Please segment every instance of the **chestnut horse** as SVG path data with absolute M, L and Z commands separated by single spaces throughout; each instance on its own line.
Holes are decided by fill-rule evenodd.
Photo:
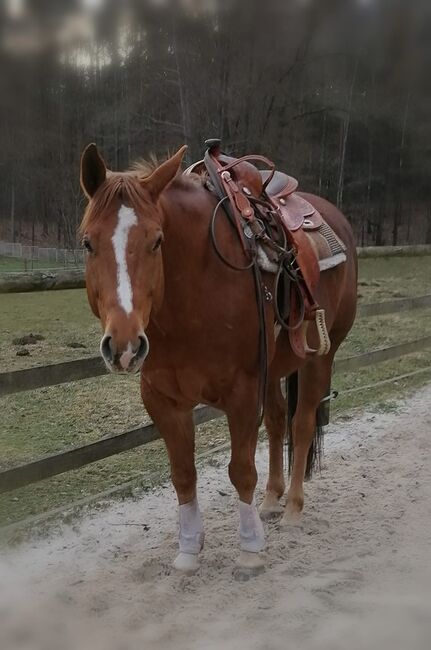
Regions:
M 80 229 L 87 252 L 86 281 L 89 303 L 103 330 L 100 351 L 108 369 L 114 372 L 141 373 L 141 394 L 145 406 L 167 445 L 173 483 L 179 501 L 179 553 L 173 565 L 180 570 L 192 573 L 198 566 L 198 555 L 204 543 L 204 528 L 197 500 L 193 408 L 203 402 L 226 413 L 231 437 L 229 476 L 239 495 L 240 566 L 252 569 L 262 567 L 260 553 L 265 547 L 264 529 L 254 499 L 257 475 L 254 459 L 258 434 L 257 409 L 259 386 L 259 322 L 253 273 L 233 271 L 216 255 L 209 236 L 210 220 L 218 200 L 205 188 L 200 176 L 179 174 L 185 146 L 159 166 L 138 165 L 125 173 L 109 172 L 95 145 L 87 146 L 81 160 L 81 185 L 89 201 Z M 303 360 L 293 354 L 286 330 L 275 336 L 273 304 L 265 303 L 267 324 L 268 374 L 265 422 L 269 438 L 269 476 L 261 516 L 280 511 L 279 501 L 285 491 L 283 448 L 286 426 L 286 408 L 279 380 L 298 371 L 298 402 L 293 422 L 293 464 L 282 524 L 292 523 L 300 516 L 304 501 L 303 484 L 309 451 L 316 433 L 316 411 L 329 385 L 334 354 L 353 324 L 356 306 L 357 262 L 353 234 L 345 217 L 331 204 L 321 198 L 305 194 L 346 245 L 347 262 L 322 273 L 316 297 L 325 312 L 332 347 L 326 356 L 311 356 Z M 229 220 L 218 219 L 217 240 L 226 257 L 238 266 L 244 266 L 244 251 Z M 309 330 L 310 344 L 318 345 L 314 324 Z M 274 276 L 264 272 L 264 280 L 270 291 L 273 285 Z

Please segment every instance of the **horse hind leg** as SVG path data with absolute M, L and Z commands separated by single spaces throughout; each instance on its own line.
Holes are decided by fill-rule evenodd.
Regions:
M 279 502 L 285 491 L 285 483 L 283 462 L 284 456 L 284 442 L 286 430 L 286 402 L 282 394 L 280 386 L 280 380 L 278 379 L 271 381 L 268 387 L 267 402 L 265 412 L 265 425 L 268 436 L 269 444 L 269 472 L 265 495 L 259 510 L 262 519 L 267 519 L 282 513 L 283 509 Z
M 298 399 L 295 413 L 292 422 L 290 438 L 290 455 L 291 477 L 283 518 L 280 522 L 282 526 L 299 524 L 304 504 L 304 495 L 303 482 L 311 473 L 313 465 L 320 455 L 321 432 L 316 425 L 316 413 L 320 403 L 330 383 L 332 366 L 335 350 L 331 350 L 329 354 L 321 357 L 313 357 L 301 368 L 298 374 Z

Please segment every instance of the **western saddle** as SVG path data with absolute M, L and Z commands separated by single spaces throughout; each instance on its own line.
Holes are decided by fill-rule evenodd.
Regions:
M 315 246 L 305 232 L 319 229 L 324 222 L 322 216 L 307 200 L 297 193 L 298 181 L 292 177 L 275 169 L 274 164 L 265 157 L 256 155 L 233 158 L 221 152 L 219 140 L 208 140 L 204 159 L 191 165 L 184 173 L 205 174 L 207 188 L 214 193 L 220 201 L 214 213 L 214 221 L 218 209 L 222 205 L 232 224 L 237 230 L 245 251 L 258 262 L 261 269 L 275 273 L 274 297 L 266 290 L 264 294 L 273 300 L 276 324 L 289 331 L 289 337 L 293 353 L 302 358 L 311 354 L 325 355 L 330 349 L 330 341 L 326 327 L 324 310 L 320 309 L 314 297 L 320 275 L 319 261 Z M 307 345 L 307 328 L 310 321 L 315 321 L 319 335 L 319 347 L 315 351 Z M 263 163 L 268 169 L 259 170 L 253 162 Z

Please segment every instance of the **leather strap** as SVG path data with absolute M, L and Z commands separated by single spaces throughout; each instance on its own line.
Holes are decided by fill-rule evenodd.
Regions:
M 238 186 L 234 181 L 230 173 L 225 168 L 224 170 L 219 171 L 221 179 L 225 183 L 225 187 L 228 194 L 230 194 L 238 210 L 243 218 L 248 221 L 254 216 L 254 212 L 249 200 L 247 198 L 240 190 Z
M 247 155 L 240 158 L 236 159 L 231 162 L 224 165 L 224 169 L 228 170 L 232 168 L 242 162 L 251 161 L 258 161 L 263 163 L 269 167 L 270 174 L 263 184 L 262 189 L 265 192 L 266 188 L 271 181 L 276 171 L 274 163 L 270 160 L 264 156 L 260 155 Z
M 305 352 L 301 327 L 295 327 L 295 324 L 300 320 L 300 306 L 298 294 L 296 288 L 291 285 L 291 298 L 289 320 L 290 327 L 289 332 L 289 339 L 293 353 L 300 358 L 306 358 L 306 352 Z

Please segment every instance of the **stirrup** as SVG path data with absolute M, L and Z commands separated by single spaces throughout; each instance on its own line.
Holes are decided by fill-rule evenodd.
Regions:
M 307 339 L 307 330 L 310 321 L 304 320 L 301 327 L 301 331 L 305 353 L 308 355 L 313 355 L 322 356 L 327 354 L 330 350 L 331 344 L 326 325 L 325 313 L 325 309 L 317 309 L 315 313 L 315 321 L 319 339 L 319 346 L 317 349 L 313 349 L 308 346 Z

